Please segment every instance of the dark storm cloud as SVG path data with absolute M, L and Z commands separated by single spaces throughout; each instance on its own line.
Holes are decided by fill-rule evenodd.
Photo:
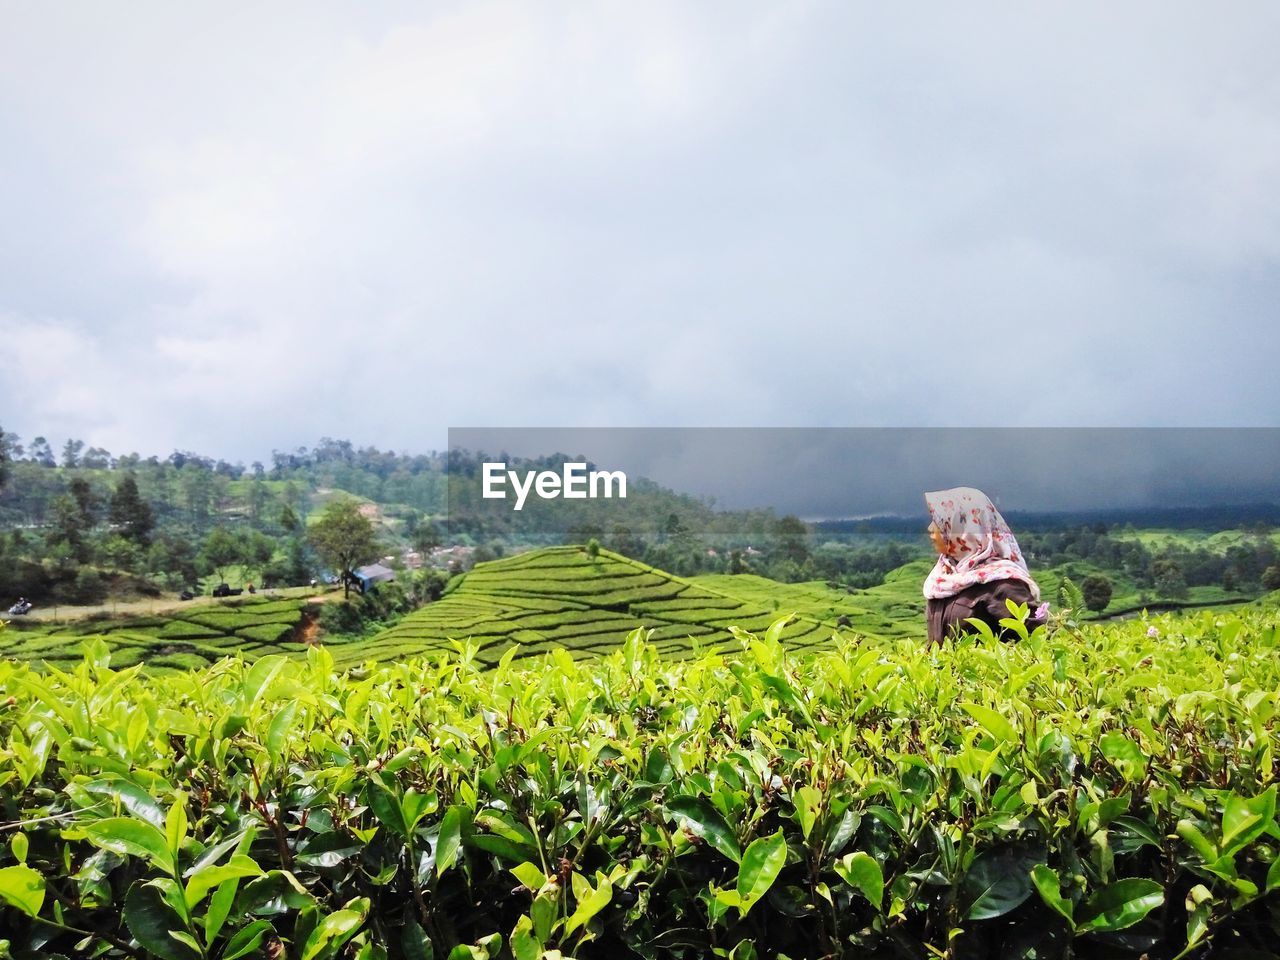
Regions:
M 503 451 L 514 457 L 584 456 L 600 470 L 624 470 L 632 478 L 644 477 L 679 491 L 711 498 L 724 508 L 768 507 L 809 517 L 836 518 L 883 513 L 918 514 L 923 508 L 923 491 L 974 485 L 991 495 L 1003 509 L 1029 511 L 1075 511 L 1117 508 L 1156 508 L 1280 502 L 1280 428 L 1134 429 L 1130 428 L 820 429 L 757 428 L 625 429 L 535 429 L 459 428 L 450 431 L 449 447 L 494 456 Z

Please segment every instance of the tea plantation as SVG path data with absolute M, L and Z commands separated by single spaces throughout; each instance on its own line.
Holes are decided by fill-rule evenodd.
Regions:
M 113 662 L 122 667 L 142 662 L 151 670 L 184 670 L 202 667 L 234 653 L 250 658 L 276 653 L 301 653 L 303 648 L 296 638 L 301 627 L 310 614 L 306 600 L 249 599 L 213 604 L 196 604 L 162 617 L 88 619 L 74 624 L 31 627 L 15 625 L 0 633 L 0 657 L 47 662 L 64 666 L 81 659 L 84 639 L 100 635 L 113 651 Z
M 412 614 L 367 644 L 332 649 L 339 664 L 374 656 L 386 659 L 451 648 L 450 640 L 471 641 L 478 647 L 477 659 L 492 664 L 510 650 L 517 659 L 563 648 L 575 656 L 596 655 L 616 647 L 636 627 L 651 630 L 651 642 L 666 655 L 684 655 L 731 640 L 730 626 L 762 631 L 785 612 L 797 615 L 780 636 L 791 649 L 802 649 L 828 642 L 841 613 L 865 616 L 868 611 L 847 602 L 844 594 L 791 587 L 758 578 L 681 578 L 603 549 L 595 557 L 579 546 L 546 548 L 479 565 L 452 583 L 444 598 Z
M 79 659 L 86 637 L 103 636 L 120 667 L 142 662 L 150 672 L 194 669 L 236 652 L 249 659 L 270 654 L 304 657 L 309 643 L 323 642 L 339 666 L 399 659 L 470 643 L 479 662 L 491 665 L 510 650 L 518 659 L 560 648 L 581 659 L 613 650 L 635 628 L 649 629 L 652 643 L 666 656 L 681 657 L 724 646 L 732 640 L 730 627 L 760 631 L 780 617 L 791 616 L 780 637 L 795 652 L 828 645 L 836 629 L 885 639 L 919 637 L 923 628 L 923 600 L 919 587 L 930 565 L 926 560 L 909 563 L 887 575 L 883 584 L 858 592 L 835 589 L 821 581 L 787 585 L 749 574 L 680 577 L 603 549 L 593 556 L 579 546 L 542 548 L 480 565 L 451 581 L 446 595 L 373 636 L 318 633 L 312 626 L 318 610 L 304 599 L 247 598 L 178 608 L 166 616 L 91 619 L 64 626 L 14 624 L 0 639 L 0 656 L 65 665 Z M 1059 571 L 1036 571 L 1046 597 L 1056 597 Z M 1206 604 L 1221 598 L 1208 595 L 1192 599 Z
M 721 651 L 670 659 L 639 630 L 606 656 L 579 661 L 560 648 L 535 658 L 517 641 L 493 667 L 476 657 L 486 646 L 344 671 L 326 647 L 311 647 L 303 660 L 274 656 L 158 675 L 116 665 L 103 641 L 88 641 L 85 661 L 66 670 L 0 662 L 0 957 L 311 960 L 548 960 L 606 958 L 1115 958 L 1272 958 L 1280 938 L 1280 821 L 1276 820 L 1280 699 L 1280 638 L 1274 604 L 1229 615 L 1213 612 L 1080 626 L 1061 619 L 1013 644 L 979 637 L 928 648 L 916 639 L 847 638 L 798 656 L 781 643 L 783 621 L 753 635 L 735 629 Z M 615 591 L 591 590 L 581 612 L 717 610 L 708 587 L 677 594 L 619 564 Z M 537 600 L 533 582 L 510 597 Z

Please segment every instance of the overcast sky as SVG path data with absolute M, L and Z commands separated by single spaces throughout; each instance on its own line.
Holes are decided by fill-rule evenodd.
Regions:
M 443 447 L 450 425 L 1280 425 L 1275 376 L 1280 347 L 1280 7 L 1272 3 L 1028 4 L 677 3 L 253 4 L 225 3 L 0 4 L 0 426 L 22 436 L 79 437 L 118 453 L 191 449 L 246 462 L 330 436 L 412 452 Z
M 882 513 L 917 514 L 924 508 L 923 491 L 977 485 L 1003 509 L 1033 511 L 1200 507 L 1280 502 L 1280 428 L 1194 429 L 1145 428 L 855 429 L 808 428 L 514 429 L 476 428 L 449 430 L 450 448 L 527 457 L 581 454 L 601 470 L 623 470 L 629 478 L 646 477 L 679 492 L 714 498 L 716 506 L 732 509 L 767 507 L 808 518 L 835 518 Z M 484 474 L 450 477 L 450 510 L 465 508 L 483 495 Z M 542 515 L 567 525 L 580 519 L 575 505 L 555 499 Z M 506 478 L 494 489 L 514 504 L 513 480 Z M 527 464 L 510 464 L 527 488 Z

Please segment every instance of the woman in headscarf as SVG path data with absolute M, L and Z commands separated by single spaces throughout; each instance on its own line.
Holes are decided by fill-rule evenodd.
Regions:
M 971 618 L 986 622 L 998 636 L 1009 636 L 998 621 L 1011 616 L 1006 599 L 1033 608 L 1025 624 L 1029 631 L 1046 622 L 1048 603 L 1039 604 L 1039 587 L 1031 576 L 1014 535 L 990 499 L 976 488 L 960 487 L 924 493 L 931 518 L 929 533 L 940 557 L 924 582 L 928 641 L 935 644 L 956 633 L 973 632 L 973 625 L 965 622 Z

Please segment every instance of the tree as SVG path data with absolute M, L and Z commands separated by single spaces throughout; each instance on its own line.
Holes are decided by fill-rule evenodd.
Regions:
M 11 449 L 14 439 L 10 435 L 6 435 L 2 429 L 0 429 L 0 490 L 3 490 L 4 486 L 9 474 L 9 464 L 11 457 Z
M 98 500 L 87 480 L 81 477 L 74 477 L 69 484 L 69 492 L 74 499 L 80 514 L 81 526 L 86 533 L 96 525 L 96 517 L 95 512 L 98 505 Z
M 289 538 L 285 544 L 282 555 L 274 559 L 262 568 L 261 575 L 264 586 L 284 585 L 289 586 L 306 584 L 312 575 L 307 556 L 304 542 L 297 538 Z
M 212 473 L 192 459 L 187 458 L 179 469 L 180 483 L 191 521 L 198 528 L 206 523 L 213 508 L 215 486 Z
M 198 561 L 201 567 L 216 573 L 220 582 L 226 582 L 226 568 L 241 562 L 242 556 L 241 543 L 224 527 L 215 527 L 207 536 L 200 552 Z
M 645 543 L 640 537 L 634 534 L 631 528 L 625 525 L 615 525 L 607 538 L 609 549 L 615 552 L 634 559 L 642 559 L 645 549 Z
M 195 584 L 198 577 L 195 548 L 188 537 L 162 534 L 151 546 L 147 555 L 147 569 L 153 575 L 161 578 L 172 589 L 179 590 Z
M 412 541 L 415 550 L 422 554 L 424 558 L 429 556 L 434 549 L 442 544 L 440 532 L 435 523 L 428 519 L 423 519 L 417 523 L 413 530 Z
M 111 465 L 111 455 L 107 449 L 94 446 L 88 449 L 80 460 L 80 466 L 84 468 L 93 469 L 108 469 Z
M 141 498 L 134 475 L 130 472 L 122 478 L 112 496 L 109 511 L 109 521 L 118 528 L 122 536 L 142 546 L 148 545 L 155 522 L 150 506 Z
M 286 502 L 282 505 L 279 517 L 279 524 L 284 531 L 289 534 L 293 534 L 297 533 L 300 527 L 300 521 L 295 511 L 289 503 Z
M 251 521 L 256 525 L 260 522 L 263 508 L 266 502 L 267 492 L 263 481 L 260 476 L 254 475 L 249 484 L 249 490 L 247 499 Z
M 1239 568 L 1235 566 L 1230 566 L 1225 569 L 1222 578 L 1222 585 L 1224 590 L 1233 593 L 1241 590 L 1241 574 Z
M 42 436 L 34 438 L 28 451 L 29 459 L 45 467 L 52 467 L 56 466 L 52 451 L 47 439 Z
M 355 567 L 374 560 L 379 554 L 379 547 L 373 523 L 361 512 L 358 502 L 341 498 L 330 503 L 309 530 L 309 539 L 323 562 L 340 574 L 344 585 L 344 598 L 349 597 L 349 590 Z
M 62 466 L 66 468 L 74 468 L 80 465 L 80 455 L 85 443 L 81 440 L 76 440 L 68 439 L 64 445 L 62 456 Z
M 1175 560 L 1168 558 L 1160 558 L 1152 566 L 1155 590 L 1162 596 L 1177 599 L 1185 598 L 1188 594 L 1187 584 L 1180 564 Z
M 785 560 L 793 561 L 797 566 L 803 564 L 809 555 L 808 540 L 809 531 L 807 525 L 794 515 L 787 515 L 778 520 L 774 529 L 776 540 L 778 556 Z
M 63 493 L 52 502 L 52 518 L 49 542 L 63 542 L 79 562 L 84 562 L 85 556 L 83 533 L 83 515 L 74 498 Z
M 1085 606 L 1092 611 L 1101 612 L 1107 607 L 1111 600 L 1113 593 L 1112 583 L 1107 577 L 1099 575 L 1090 575 L 1083 581 L 1082 590 Z
M 229 567 L 237 565 L 247 568 L 260 568 L 271 560 L 274 550 L 272 540 L 259 532 L 252 530 L 243 530 L 233 533 L 223 527 L 215 527 L 206 538 L 200 553 L 199 562 L 203 569 L 212 570 L 218 575 L 220 581 L 227 581 L 226 572 Z
M 1261 580 L 1263 588 L 1269 591 L 1280 590 L 1280 565 L 1272 565 L 1267 568 L 1262 575 Z

